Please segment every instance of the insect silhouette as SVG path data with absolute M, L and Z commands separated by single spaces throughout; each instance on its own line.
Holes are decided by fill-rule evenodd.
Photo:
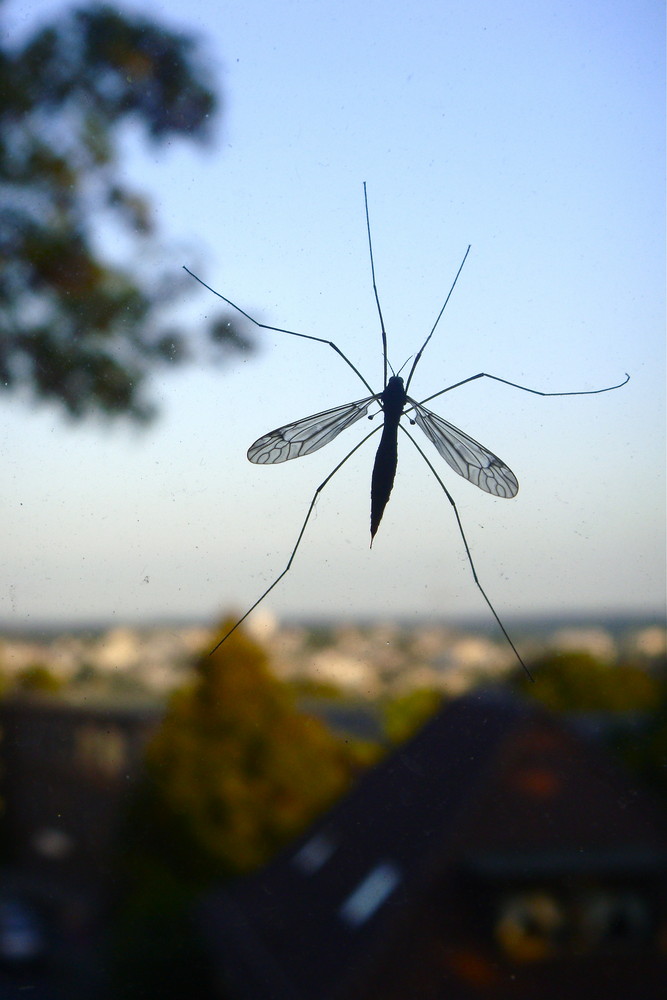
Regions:
M 262 465 L 277 464 L 313 453 L 326 445 L 367 414 L 373 403 L 381 408 L 368 417 L 383 413 L 383 424 L 366 434 L 346 455 L 315 490 L 294 546 L 284 569 L 210 652 L 215 652 L 270 593 L 291 568 L 319 495 L 335 475 L 369 438 L 382 431 L 371 478 L 371 547 L 392 491 L 397 467 L 399 429 L 408 438 L 427 464 L 452 507 L 474 581 L 517 659 L 532 680 L 531 674 L 480 582 L 456 503 L 431 461 L 400 420 L 404 417 L 420 428 L 445 461 L 457 474 L 491 495 L 506 499 L 515 497 L 519 488 L 518 480 L 508 466 L 491 451 L 429 409 L 424 404 L 457 388 L 483 378 L 488 378 L 508 386 L 540 396 L 563 396 L 596 394 L 617 389 L 629 381 L 630 375 L 616 385 L 594 390 L 559 392 L 543 392 L 485 372 L 478 373 L 446 387 L 420 401 L 407 394 L 416 369 L 440 321 L 456 285 L 470 250 L 468 246 L 445 300 L 423 344 L 415 356 L 406 381 L 395 373 L 388 377 L 387 336 L 377 288 L 366 186 L 364 182 L 364 201 L 373 290 L 380 322 L 383 353 L 383 390 L 377 393 L 353 363 L 334 342 L 319 337 L 261 323 L 229 299 L 209 286 L 185 266 L 186 271 L 202 285 L 258 327 L 328 345 L 355 373 L 371 394 L 364 398 L 293 421 L 262 436 L 250 446 L 246 455 L 251 462 Z

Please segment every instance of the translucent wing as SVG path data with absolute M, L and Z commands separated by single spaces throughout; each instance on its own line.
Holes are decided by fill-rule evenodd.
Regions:
M 261 437 L 250 446 L 247 455 L 249 460 L 256 464 L 276 464 L 312 453 L 329 443 L 344 430 L 363 417 L 376 397 L 372 396 L 362 400 L 350 403 L 303 418 L 272 431 Z
M 517 494 L 519 486 L 517 479 L 510 469 L 494 454 L 463 432 L 420 404 L 408 398 L 408 402 L 414 407 L 415 421 L 453 470 L 484 491 L 497 497 L 510 498 Z

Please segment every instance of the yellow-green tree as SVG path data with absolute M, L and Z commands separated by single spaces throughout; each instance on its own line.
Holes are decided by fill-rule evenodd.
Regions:
M 45 665 L 36 663 L 25 668 L 17 675 L 14 687 L 14 691 L 26 694 L 53 695 L 61 692 L 65 686 L 65 681 Z
M 516 684 L 524 694 L 541 702 L 554 712 L 602 712 L 615 713 L 652 711 L 660 699 L 660 688 L 656 677 L 643 668 L 630 663 L 609 664 L 584 651 L 558 651 L 546 654 L 531 664 L 534 684 L 524 675 L 517 674 Z
M 194 678 L 171 697 L 164 719 L 147 748 L 145 778 L 133 799 L 121 846 L 122 897 L 116 924 L 115 949 L 119 995 L 158 998 L 205 995 L 207 989 L 200 977 L 203 961 L 186 914 L 198 891 L 216 879 L 248 872 L 266 861 L 345 791 L 367 753 L 333 734 L 322 722 L 298 712 L 291 690 L 271 674 L 265 651 L 240 629 L 211 656 L 203 654 L 195 664 Z
M 194 841 L 231 871 L 243 871 L 261 864 L 345 790 L 350 779 L 354 762 L 347 745 L 333 735 L 321 722 L 298 711 L 287 688 L 270 674 L 265 651 L 239 630 L 212 655 L 200 658 L 195 682 L 174 697 L 163 726 L 150 747 L 148 758 L 151 775 L 169 807 L 186 819 Z
M 136 803 L 138 823 L 133 823 L 134 833 L 153 858 L 161 854 L 165 862 L 190 878 L 243 873 L 261 865 L 345 791 L 362 761 L 356 745 L 333 734 L 322 722 L 299 711 L 289 688 L 271 674 L 266 651 L 240 629 L 210 657 L 204 653 L 196 663 L 194 678 L 172 696 L 162 723 L 146 750 L 146 778 Z
M 401 743 L 410 738 L 432 716 L 443 706 L 443 693 L 431 688 L 416 688 L 391 699 L 385 703 L 383 712 L 385 732 L 392 743 Z

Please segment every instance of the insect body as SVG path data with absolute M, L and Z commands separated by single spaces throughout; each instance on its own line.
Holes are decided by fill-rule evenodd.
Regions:
M 248 459 L 255 464 L 275 464 L 312 453 L 330 442 L 344 430 L 366 415 L 372 403 L 377 402 L 381 405 L 384 417 L 381 440 L 376 454 L 371 481 L 371 543 L 378 529 L 393 486 L 397 465 L 400 418 L 405 414 L 419 426 L 454 471 L 486 492 L 498 497 L 511 498 L 518 493 L 518 481 L 510 469 L 494 454 L 463 432 L 407 395 L 401 376 L 391 376 L 383 393 L 301 419 L 277 429 L 259 438 L 248 450 Z
M 398 431 L 399 423 L 407 398 L 403 379 L 399 376 L 391 376 L 381 396 L 384 418 L 383 429 L 373 468 L 371 483 L 371 547 L 393 487 L 398 461 Z
M 247 459 L 256 464 L 276 464 L 307 455 L 323 447 L 367 414 L 374 403 L 383 413 L 383 425 L 369 432 L 336 466 L 314 492 L 304 520 L 286 566 L 273 582 L 218 643 L 212 652 L 220 646 L 265 598 L 289 571 L 320 493 L 348 460 L 366 441 L 381 429 L 382 434 L 373 469 L 371 485 L 371 545 L 378 529 L 393 486 L 397 465 L 399 429 L 406 435 L 428 466 L 452 507 L 475 583 L 507 641 L 530 677 L 530 673 L 480 582 L 456 503 L 432 462 L 401 421 L 402 415 L 418 426 L 453 470 L 482 490 L 498 498 L 512 498 L 518 493 L 518 482 L 512 471 L 492 452 L 425 406 L 426 402 L 478 379 L 487 378 L 542 397 L 597 394 L 618 388 L 629 380 L 629 375 L 618 385 L 592 390 L 560 392 L 545 392 L 527 387 L 492 374 L 481 372 L 446 387 L 419 402 L 407 394 L 417 366 L 446 308 L 469 252 L 468 247 L 443 305 L 425 341 L 415 357 L 406 382 L 398 374 L 387 378 L 387 337 L 376 285 L 366 190 L 364 185 L 367 230 L 373 286 L 382 334 L 384 375 L 383 390 L 377 394 L 353 363 L 336 344 L 323 338 L 261 323 L 223 295 L 217 292 L 186 268 L 195 279 L 258 327 L 328 345 L 355 373 L 371 394 L 365 398 L 314 414 L 285 425 L 262 436 L 249 447 Z

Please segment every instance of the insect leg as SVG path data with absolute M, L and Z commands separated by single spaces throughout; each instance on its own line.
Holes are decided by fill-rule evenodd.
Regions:
M 566 396 L 596 394 L 614 390 L 623 386 L 631 379 L 628 373 L 623 381 L 615 385 L 594 390 L 585 390 L 561 392 L 546 392 L 524 386 L 494 375 L 482 372 L 467 378 L 447 387 L 433 394 L 420 402 L 425 403 L 445 393 L 481 378 L 486 377 L 504 384 L 527 392 L 545 397 L 550 396 Z
M 471 552 L 456 504 L 450 493 L 427 456 L 403 425 L 399 425 L 425 461 L 444 492 L 454 511 L 460 534 L 463 541 L 467 557 L 475 583 L 492 613 L 504 636 L 530 680 L 534 680 L 533 676 L 518 651 L 481 584 L 477 574 Z
M 300 530 L 295 544 L 284 569 L 279 575 L 244 614 L 223 637 L 209 653 L 210 656 L 217 650 L 259 605 L 289 571 L 300 545 L 310 518 L 320 493 L 335 475 L 348 460 L 367 440 L 381 429 L 380 425 L 364 437 L 336 466 L 316 489 L 311 500 L 307 513 Z
M 204 287 L 234 309 L 259 328 L 287 334 L 325 344 L 332 348 L 355 373 L 367 388 L 371 394 L 375 395 L 374 390 L 357 368 L 335 343 L 326 339 L 262 323 L 254 318 L 239 306 L 211 287 L 186 267 L 182 268 Z

